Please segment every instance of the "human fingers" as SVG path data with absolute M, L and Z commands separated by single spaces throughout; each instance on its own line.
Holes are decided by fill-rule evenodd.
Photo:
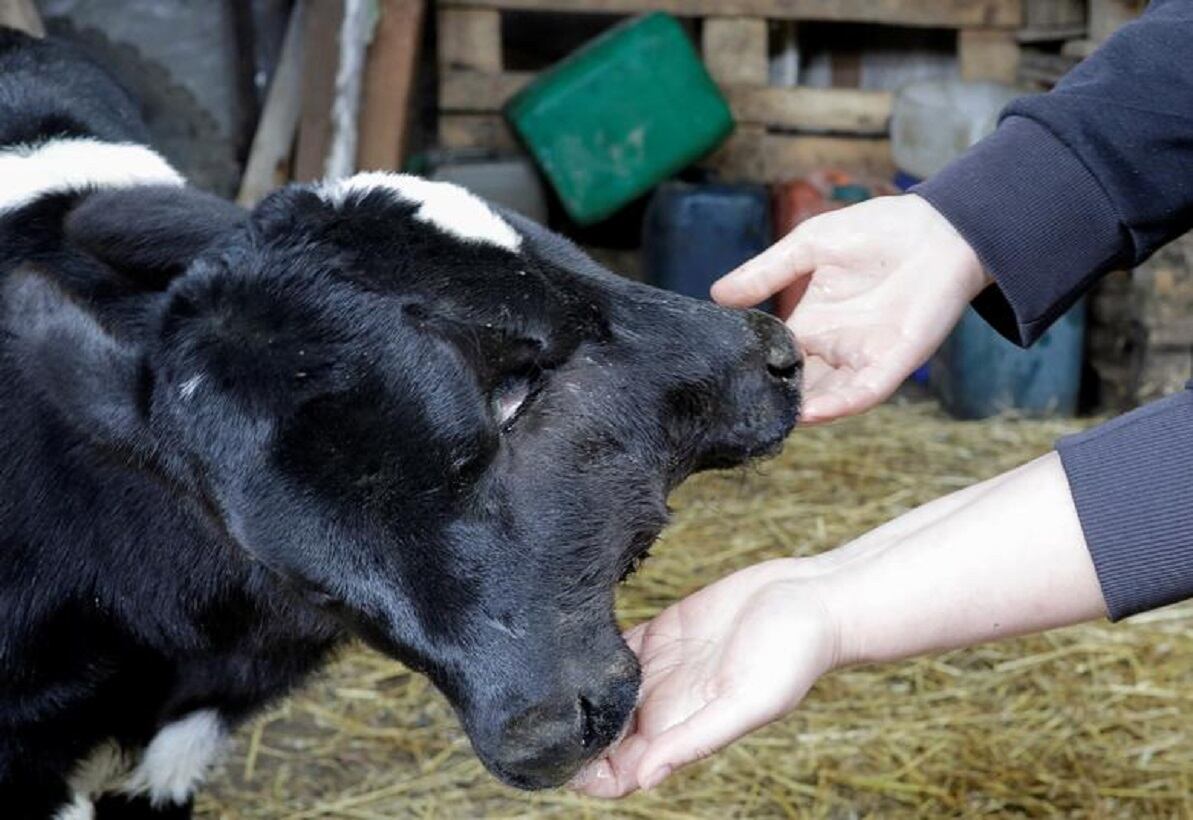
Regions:
M 724 276 L 712 286 L 711 293 L 714 300 L 723 305 L 731 307 L 750 307 L 755 306 L 812 271 L 813 267 L 813 255 L 808 244 L 798 230 L 792 232 L 765 251 Z
M 639 785 L 636 774 L 639 763 L 648 746 L 647 740 L 636 734 L 631 734 L 603 756 L 585 766 L 573 779 L 569 784 L 569 788 L 590 796 L 611 799 L 619 798 L 638 789 Z
M 724 696 L 711 701 L 693 715 L 650 740 L 637 765 L 635 779 L 641 789 L 654 788 L 677 769 L 708 756 L 767 722 L 767 717 L 732 697 Z
M 805 425 L 822 424 L 861 413 L 874 407 L 890 397 L 909 373 L 901 364 L 885 359 L 880 362 L 870 363 L 857 370 L 847 367 L 841 367 L 821 378 L 809 389 L 805 390 L 803 405 L 801 411 L 801 423 Z

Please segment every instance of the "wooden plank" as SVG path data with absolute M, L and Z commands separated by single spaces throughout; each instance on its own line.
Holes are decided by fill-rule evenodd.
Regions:
M 769 70 L 767 23 L 765 19 L 740 17 L 709 17 L 703 22 L 702 47 L 704 62 L 711 75 L 719 84 L 732 85 L 767 85 Z
M 1084 24 L 1061 28 L 1021 28 L 1016 33 L 1016 40 L 1021 43 L 1033 43 L 1066 41 L 1078 38 L 1085 38 L 1087 29 Z
M 489 73 L 500 72 L 503 64 L 502 55 L 500 13 L 494 9 L 464 8 L 447 8 L 442 2 L 438 18 L 438 63 L 441 70 L 468 69 Z
M 1084 59 L 1088 57 L 1096 50 L 1098 43 L 1090 39 L 1079 39 L 1066 42 L 1062 45 L 1061 52 L 1061 56 L 1079 59 Z
M 302 105 L 302 91 L 304 40 L 305 31 L 304 18 L 305 0 L 298 0 L 293 7 L 278 60 L 248 156 L 237 199 L 238 203 L 250 208 L 287 179 L 286 167 L 292 151 Z
M 1087 0 L 1024 0 L 1024 26 L 1033 29 L 1060 29 L 1076 27 L 1084 28 L 1087 20 Z
M 442 110 L 465 112 L 497 112 L 516 93 L 536 76 L 530 72 L 507 72 L 492 74 L 475 71 L 441 71 L 439 79 L 439 105 Z
M 738 87 L 725 89 L 736 120 L 743 123 L 755 123 L 773 127 L 807 131 L 821 131 L 873 135 L 886 135 L 894 96 L 890 92 L 849 89 L 832 89 L 801 87 Z
M 774 183 L 804 176 L 815 170 L 831 168 L 889 178 L 895 170 L 889 140 L 881 139 L 772 134 L 748 127 L 741 128 L 719 149 L 699 164 L 716 172 L 726 181 L 746 181 Z
M 1185 317 L 1165 324 L 1150 331 L 1148 337 L 1149 342 L 1156 347 L 1166 347 L 1170 348 L 1181 347 L 1193 350 L 1193 317 Z
M 438 133 L 440 146 L 447 149 L 485 149 L 498 151 L 513 150 L 519 148 L 519 142 L 503 118 L 495 114 L 442 114 L 439 119 Z
M 425 0 L 381 0 L 380 15 L 369 50 L 363 78 L 362 97 L 356 164 L 358 170 L 400 170 L 407 148 L 409 120 L 425 13 Z
M 1050 88 L 1065 74 L 1079 62 L 1080 58 L 1046 52 L 1031 48 L 1023 48 L 1020 52 L 1017 79 L 1020 84 L 1036 84 L 1044 88 Z
M 776 19 L 882 23 L 896 25 L 952 28 L 973 26 L 996 27 L 1019 27 L 1022 22 L 1021 0 L 440 0 L 443 8 L 479 8 L 582 13 L 612 13 L 629 14 L 659 10 L 682 16 L 740 16 Z
M 298 181 L 310 181 L 323 179 L 327 156 L 333 137 L 333 127 L 330 114 L 335 94 L 335 79 L 339 58 L 339 34 L 343 18 L 343 0 L 315 0 L 309 4 L 305 15 L 304 50 L 305 56 L 302 83 L 302 101 L 295 158 L 293 178 Z
M 1146 351 L 1140 363 L 1138 383 L 1135 399 L 1141 404 L 1181 392 L 1185 385 L 1193 376 L 1193 350 L 1186 348 L 1159 348 Z
M 1088 19 L 1089 38 L 1097 42 L 1102 42 L 1123 25 L 1132 21 L 1141 14 L 1146 4 L 1146 0 L 1089 0 Z
M 1011 84 L 1016 81 L 1020 55 L 1019 45 L 1013 32 L 1007 30 L 978 28 L 958 31 L 958 60 L 962 80 L 990 80 Z
M 33 0 L 0 0 L 0 26 L 14 28 L 36 37 L 44 37 L 46 32 L 40 15 Z
M 798 87 L 731 86 L 722 88 L 739 123 L 755 123 L 788 129 L 882 135 L 886 133 L 892 104 L 891 92 Z M 445 112 L 497 113 L 509 98 L 533 79 L 533 73 L 509 72 L 498 74 L 451 70 L 440 75 L 440 106 Z

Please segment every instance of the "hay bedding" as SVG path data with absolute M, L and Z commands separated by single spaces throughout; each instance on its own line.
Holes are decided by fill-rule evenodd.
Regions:
M 608 804 L 561 792 L 526 795 L 501 787 L 477 763 L 445 702 L 423 679 L 368 651 L 352 648 L 318 680 L 238 734 L 234 750 L 198 803 L 200 818 L 583 817 L 670 818 L 916 816 L 1012 814 L 1088 817 L 1193 817 L 1193 605 L 1143 615 L 1130 625 L 1097 624 L 917 661 L 841 672 L 823 679 L 793 716 L 674 778 L 654 793 Z M 1024 462 L 1081 423 L 1002 420 L 964 424 L 947 421 L 927 405 L 902 405 L 828 428 L 797 431 L 782 458 L 753 470 L 701 476 L 674 496 L 676 522 L 620 598 L 625 622 L 642 620 L 687 592 L 745 565 L 775 556 L 824 550 L 927 500 Z

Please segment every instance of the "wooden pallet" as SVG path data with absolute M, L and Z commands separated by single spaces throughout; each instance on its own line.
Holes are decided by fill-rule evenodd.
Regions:
M 1098 377 L 1103 402 L 1108 408 L 1122 410 L 1179 391 L 1188 380 L 1193 379 L 1193 232 L 1171 242 L 1132 272 L 1113 274 L 1101 282 L 1090 299 L 1089 328 L 1090 361 Z
M 840 21 L 957 28 L 961 71 L 966 78 L 1014 80 L 1018 49 L 1016 34 L 1024 19 L 1019 0 L 441 0 L 438 11 L 440 104 L 439 141 L 445 148 L 517 149 L 517 142 L 500 115 L 502 104 L 534 77 L 532 73 L 506 71 L 502 59 L 501 15 L 508 11 L 633 14 L 655 10 L 701 19 L 703 59 L 728 99 L 739 126 L 724 146 L 704 162 L 726 178 L 770 182 L 801 175 L 818 167 L 833 166 L 886 176 L 893 171 L 887 128 L 892 102 L 890 92 L 840 88 L 776 87 L 768 85 L 768 24 L 773 21 Z

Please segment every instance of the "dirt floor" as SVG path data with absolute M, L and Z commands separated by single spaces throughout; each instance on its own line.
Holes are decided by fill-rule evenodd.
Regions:
M 826 677 L 790 717 L 670 780 L 656 792 L 615 803 L 593 802 L 562 791 L 524 795 L 499 785 L 475 760 L 445 701 L 421 678 L 367 650 L 354 648 L 310 685 L 237 735 L 233 755 L 217 770 L 197 806 L 201 818 L 591 817 L 676 818 L 1040 815 L 1083 817 L 1193 817 L 1193 605 L 1162 610 L 1116 626 L 1102 623 L 906 663 L 850 670 Z M 1084 422 L 997 421 L 964 423 L 947 421 L 931 405 L 888 407 L 844 424 L 795 432 L 781 458 L 749 470 L 700 476 L 675 494 L 676 522 L 619 598 L 626 625 L 647 618 L 678 597 L 745 565 L 775 556 L 814 553 L 834 546 L 912 507 L 1045 453 L 1058 435 L 1082 428 Z

